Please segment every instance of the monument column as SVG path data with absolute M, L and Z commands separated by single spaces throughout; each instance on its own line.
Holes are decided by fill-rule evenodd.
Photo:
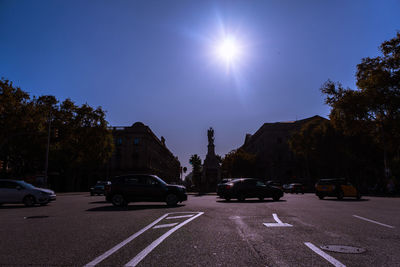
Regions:
M 203 167 L 202 178 L 202 185 L 203 191 L 208 192 L 215 191 L 217 183 L 221 180 L 221 175 L 220 164 L 217 157 L 215 153 L 214 136 L 214 130 L 210 127 L 207 133 L 208 137 L 208 152 L 204 161 Z

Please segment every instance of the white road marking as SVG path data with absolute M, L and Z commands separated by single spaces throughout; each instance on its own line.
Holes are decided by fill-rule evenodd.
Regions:
M 172 224 L 167 224 L 157 225 L 153 227 L 153 229 L 164 228 L 166 228 L 174 226 L 178 224 L 179 223 L 170 223 Z
M 311 243 L 309 242 L 305 242 L 304 244 L 316 253 L 322 257 L 336 267 L 346 267 L 346 265 L 342 264 L 342 263 L 331 256 L 324 252 L 320 249 Z
M 386 227 L 391 228 L 396 228 L 393 226 L 385 224 L 372 220 L 359 216 L 355 215 L 352 216 L 360 219 L 373 223 Z
M 195 219 L 205 213 L 203 212 L 199 212 L 198 214 L 190 218 L 171 229 L 159 238 L 151 243 L 151 244 L 134 257 L 134 258 L 125 265 L 127 267 L 131 267 L 135 266 L 142 260 L 155 248 L 162 242 L 170 235 L 177 230 L 186 224 Z
M 167 219 L 174 219 L 185 218 L 195 216 L 193 215 L 183 215 L 179 216 L 175 216 L 166 218 Z
M 278 223 L 262 223 L 267 227 L 292 227 L 292 225 L 287 223 L 283 223 L 278 217 L 276 213 L 274 213 L 273 216 L 274 220 Z
M 169 215 L 170 214 L 165 214 L 144 228 L 132 235 L 128 238 L 115 246 L 101 255 L 96 258 L 92 261 L 85 265 L 85 267 L 94 266 L 96 265 L 108 257 L 127 244 L 146 231 L 152 227 L 160 221 Z

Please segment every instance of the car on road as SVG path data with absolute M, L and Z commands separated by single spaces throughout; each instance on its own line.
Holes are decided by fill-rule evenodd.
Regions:
M 341 178 L 337 179 L 322 179 L 317 182 L 315 186 L 316 191 L 316 195 L 321 199 L 328 196 L 331 197 L 335 197 L 340 200 L 344 198 L 345 197 L 354 197 L 358 199 L 362 198 L 361 197 L 361 194 L 359 190 L 349 182 L 345 179 Z
M 97 182 L 94 186 L 90 188 L 90 192 L 91 196 L 98 195 L 105 195 L 105 186 L 111 182 L 108 181 L 97 181 Z
M 0 179 L 0 204 L 11 204 L 22 203 L 29 207 L 36 204 L 45 205 L 52 201 L 56 200 L 56 195 L 54 191 L 48 189 L 40 188 L 34 186 L 30 184 L 20 180 Z
M 226 199 L 228 201 L 234 198 L 240 200 L 238 201 L 243 201 L 247 198 L 259 198 L 261 201 L 265 198 L 271 198 L 277 202 L 283 195 L 283 191 L 276 187 L 270 185 L 266 185 L 263 181 L 253 178 L 240 178 L 230 181 L 232 182 L 224 183 L 225 187 L 221 196 L 221 197 Z
M 299 193 L 304 194 L 305 189 L 303 185 L 300 183 L 292 183 L 285 186 L 284 191 L 284 192 L 289 193 L 294 193 L 298 194 Z
M 220 183 L 217 184 L 217 188 L 216 191 L 218 196 L 222 197 L 225 189 L 226 187 L 226 185 L 225 184 L 230 182 L 236 178 L 225 178 L 223 179 L 222 179 Z
M 127 206 L 129 202 L 137 202 L 141 201 L 156 202 L 166 202 L 168 206 L 176 206 L 178 202 L 182 202 L 187 200 L 186 187 L 179 185 L 174 185 L 168 184 L 155 175 L 141 174 L 131 174 L 116 177 L 112 179 L 110 184 L 106 185 L 106 200 L 116 206 Z
M 265 182 L 265 184 L 271 186 L 281 189 L 283 192 L 283 187 L 281 182 L 272 180 L 268 180 L 270 181 Z

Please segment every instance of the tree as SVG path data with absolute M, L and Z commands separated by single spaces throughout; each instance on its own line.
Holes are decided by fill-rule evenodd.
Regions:
M 58 173 L 60 177 L 57 182 L 59 186 L 58 190 L 78 190 L 87 189 L 89 180 L 111 156 L 113 148 L 112 132 L 108 130 L 108 124 L 105 118 L 105 111 L 100 107 L 95 109 L 86 104 L 79 106 L 75 105 L 71 100 L 67 99 L 61 103 L 53 96 L 31 97 L 19 88 L 13 86 L 11 82 L 1 79 L 0 86 L 0 158 L 8 168 L 3 168 L 2 176 L 18 177 L 22 178 L 42 173 L 45 168 L 45 158 L 49 125 L 51 126 L 51 140 L 49 150 L 49 172 Z M 57 131 L 58 138 L 53 134 Z
M 301 129 L 292 134 L 288 142 L 290 148 L 295 155 L 296 159 L 302 170 L 302 175 L 314 181 L 322 177 L 329 178 L 346 177 L 358 184 L 361 178 L 366 178 L 371 171 L 371 167 L 375 166 L 376 156 L 376 148 L 369 137 L 361 135 L 353 136 L 344 135 L 340 130 L 335 129 L 330 121 L 320 118 L 308 122 L 301 127 Z
M 195 185 L 198 190 L 200 190 L 201 184 L 201 168 L 202 162 L 200 157 L 196 154 L 195 154 L 191 156 L 189 162 L 192 166 L 192 183 Z
M 243 149 L 232 150 L 232 151 L 225 155 L 224 159 L 222 161 L 222 171 L 225 177 L 252 177 L 255 175 L 256 167 L 256 156 L 250 153 L 245 152 Z
M 329 80 L 322 86 L 321 91 L 326 95 L 325 102 L 332 107 L 330 117 L 333 124 L 337 129 L 341 129 L 346 134 L 352 136 L 359 134 L 367 134 L 374 137 L 375 142 L 379 145 L 383 152 L 383 164 L 384 176 L 388 178 L 390 164 L 394 159 L 399 157 L 400 151 L 400 31 L 393 39 L 383 42 L 380 46 L 380 50 L 383 55 L 373 58 L 364 58 L 361 63 L 357 65 L 357 71 L 356 75 L 357 81 L 357 89 L 343 88 L 340 83 L 335 83 Z

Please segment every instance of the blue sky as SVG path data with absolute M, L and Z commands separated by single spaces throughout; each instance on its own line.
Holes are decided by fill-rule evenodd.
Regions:
M 69 97 L 78 104 L 87 103 L 93 107 L 102 106 L 107 112 L 107 121 L 114 126 L 128 126 L 139 120 L 149 126 L 158 137 L 164 136 L 168 147 L 178 157 L 182 165 L 190 168 L 188 161 L 190 155 L 197 153 L 204 159 L 207 151 L 207 130 L 211 125 L 215 130 L 216 153 L 223 155 L 243 144 L 246 133 L 253 133 L 265 122 L 296 120 L 316 115 L 327 116 L 330 110 L 324 103 L 319 88 L 328 79 L 342 82 L 345 86 L 354 87 L 356 66 L 363 57 L 377 57 L 379 44 L 394 37 L 400 26 L 400 1 L 200 1 L 109 1 L 93 0 L 89 1 L 33 0 L 8 1 L 0 0 L 0 75 L 33 95 L 51 94 L 62 100 Z M 221 39 L 222 32 L 235 36 L 241 42 L 243 53 L 229 71 L 215 58 L 213 46 Z

